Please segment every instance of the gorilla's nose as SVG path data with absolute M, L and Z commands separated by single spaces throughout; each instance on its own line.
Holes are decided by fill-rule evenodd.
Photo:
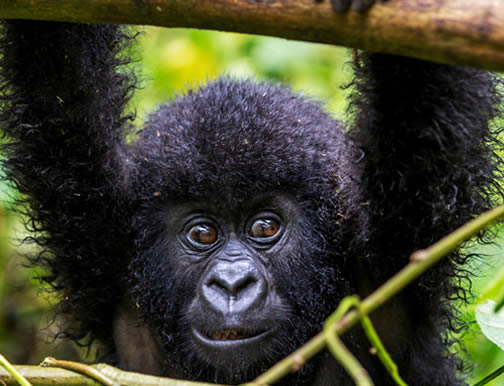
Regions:
M 224 314 L 234 313 L 248 312 L 262 305 L 266 297 L 266 283 L 264 278 L 253 263 L 248 260 L 240 260 L 236 261 L 219 261 L 213 268 L 202 287 L 202 296 L 205 303 L 214 310 Z

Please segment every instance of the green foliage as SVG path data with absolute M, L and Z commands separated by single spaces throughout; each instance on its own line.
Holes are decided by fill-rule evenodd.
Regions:
M 470 330 L 463 337 L 463 343 L 468 352 L 463 355 L 474 368 L 469 378 L 472 384 L 504 365 L 504 352 L 495 344 L 485 337 L 478 324 L 474 322 L 475 318 L 474 305 L 469 305 L 460 311 L 466 315 L 466 320 L 472 324 Z M 470 248 L 471 251 L 477 252 L 482 254 L 482 258 L 474 262 L 470 270 L 476 274 L 472 282 L 472 289 L 474 294 L 478 296 L 488 285 L 504 265 L 504 234 L 500 231 L 498 237 L 498 241 L 494 244 L 482 247 L 475 245 Z M 493 386 L 504 386 L 504 374 L 487 384 Z
M 309 96 L 326 102 L 330 111 L 340 118 L 343 114 L 346 107 L 344 94 L 339 87 L 349 82 L 351 74 L 347 51 L 341 48 L 325 45 L 304 43 L 279 39 L 236 34 L 191 30 L 148 28 L 144 32 L 140 44 L 140 50 L 142 57 L 140 68 L 143 89 L 138 91 L 133 101 L 133 106 L 138 112 L 141 119 L 157 104 L 169 101 L 176 95 L 184 92 L 189 87 L 195 87 L 224 74 L 239 78 L 251 78 L 285 83 Z
M 496 306 L 496 302 L 490 300 L 481 304 L 476 307 L 476 319 L 482 331 L 487 338 L 503 350 L 504 350 L 504 311 L 496 312 L 495 310 Z
M 502 266 L 500 270 L 487 287 L 483 291 L 481 295 L 482 300 L 489 299 L 496 299 L 495 306 L 495 312 L 497 312 L 504 307 L 504 266 Z

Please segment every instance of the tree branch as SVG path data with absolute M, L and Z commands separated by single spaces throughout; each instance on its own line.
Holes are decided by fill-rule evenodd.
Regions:
M 336 14 L 331 8 L 329 0 L 104 0 L 11 0 L 0 2 L 0 18 L 16 18 L 81 22 L 138 24 L 209 29 L 275 36 L 291 39 L 334 44 L 382 52 L 405 55 L 447 63 L 456 63 L 496 70 L 504 71 L 504 0 L 389 0 L 372 8 L 368 13 L 347 12 L 343 14 Z
M 158 377 L 132 372 L 124 371 L 105 364 L 100 364 L 89 366 L 73 362 L 63 361 L 58 361 L 53 359 L 52 365 L 58 366 L 62 364 L 68 369 L 60 368 L 50 368 L 39 366 L 15 366 L 15 370 L 21 374 L 35 386 L 54 386 L 58 385 L 71 386 L 81 386 L 104 385 L 93 376 L 89 377 L 90 373 L 98 373 L 99 377 L 106 377 L 112 381 L 105 384 L 136 386 L 220 386 L 214 384 L 167 378 Z M 0 385 L 15 386 L 20 385 L 12 374 L 0 367 Z M 73 367 L 75 371 L 77 367 L 78 372 L 71 371 Z

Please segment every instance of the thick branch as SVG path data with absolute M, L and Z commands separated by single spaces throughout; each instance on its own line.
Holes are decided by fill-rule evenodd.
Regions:
M 61 368 L 50 368 L 38 366 L 15 366 L 16 370 L 26 378 L 32 385 L 39 386 L 55 386 L 59 385 L 70 386 L 97 386 L 102 384 L 87 376 L 76 372 Z M 100 364 L 88 366 L 71 362 L 80 367 L 87 367 L 92 371 L 97 371 L 111 380 L 112 384 L 134 386 L 219 386 L 219 385 L 158 377 L 131 372 L 121 370 L 105 364 Z M 12 375 L 0 366 L 0 385 L 14 386 L 19 385 Z M 70 362 L 62 361 L 68 363 Z
M 0 2 L 0 18 L 18 18 L 82 22 L 138 24 L 209 29 L 275 36 L 292 39 L 335 44 L 375 51 L 406 55 L 442 62 L 463 64 L 490 69 L 504 71 L 504 0 L 390 0 L 383 4 L 379 4 L 365 14 L 353 12 L 338 14 L 332 11 L 329 0 L 123 0 L 11 0 Z

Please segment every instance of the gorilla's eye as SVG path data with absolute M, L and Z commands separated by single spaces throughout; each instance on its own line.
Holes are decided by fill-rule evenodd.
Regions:
M 203 244 L 211 244 L 215 242 L 217 238 L 217 232 L 216 228 L 211 225 L 207 224 L 197 224 L 190 229 L 188 235 L 190 239 L 198 243 Z
M 258 219 L 252 224 L 250 228 L 249 235 L 255 238 L 269 238 L 274 236 L 279 232 L 280 226 L 278 222 L 272 219 Z

